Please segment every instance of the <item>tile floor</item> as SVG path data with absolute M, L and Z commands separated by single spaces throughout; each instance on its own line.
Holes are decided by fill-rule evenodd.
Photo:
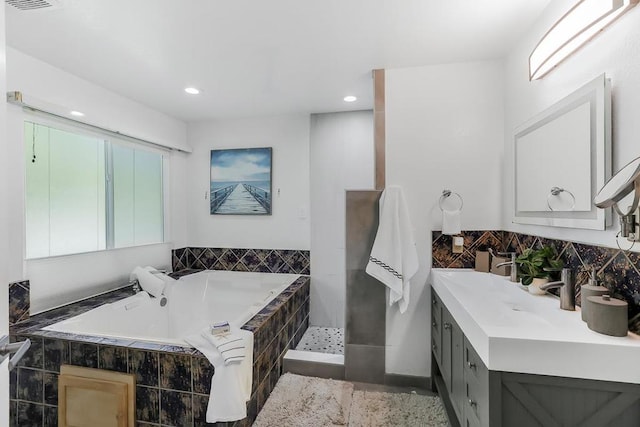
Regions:
M 322 353 L 337 354 L 344 355 L 344 328 L 333 328 L 325 327 L 309 326 L 295 350 L 320 352 Z

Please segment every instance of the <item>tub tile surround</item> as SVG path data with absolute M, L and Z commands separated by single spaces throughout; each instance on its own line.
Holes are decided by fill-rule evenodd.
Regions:
M 306 250 L 272 249 L 253 249 L 219 248 L 186 247 L 172 250 L 172 267 L 174 272 L 192 269 L 199 270 L 221 270 L 278 273 L 310 274 L 310 252 Z
M 595 268 L 598 280 L 612 291 L 613 295 L 628 302 L 629 306 L 629 329 L 635 333 L 640 333 L 640 254 L 623 250 L 535 236 L 512 232 L 491 230 L 487 231 L 462 231 L 465 241 L 465 248 L 462 254 L 451 253 L 452 236 L 444 235 L 439 231 L 432 231 L 432 267 L 437 268 L 473 268 L 475 263 L 475 252 L 483 245 L 496 250 L 521 253 L 528 248 L 540 248 L 546 245 L 554 247 L 566 266 L 574 269 L 576 277 L 576 303 L 580 306 L 580 286 L 588 283 L 592 268 Z
M 8 284 L 9 300 L 9 326 L 28 319 L 30 314 L 30 283 L 28 279 L 23 281 L 15 282 Z
M 194 349 L 168 345 L 80 335 L 41 330 L 46 326 L 89 310 L 94 307 L 130 296 L 133 292 L 127 287 L 40 314 L 11 327 L 12 340 L 27 338 L 32 339 L 32 347 L 10 377 L 10 414 L 12 425 L 57 425 L 57 379 L 61 364 L 71 364 L 136 374 L 136 417 L 138 425 L 170 426 L 205 425 L 211 377 L 215 369 L 200 352 Z M 252 397 L 248 404 L 248 418 L 234 423 L 219 423 L 215 425 L 250 426 L 281 375 L 284 355 L 289 348 L 295 348 L 308 327 L 309 313 L 310 278 L 303 276 L 298 279 L 242 327 L 254 333 L 254 356 Z M 175 273 L 175 277 L 198 271 L 193 269 Z M 264 261 L 269 255 L 269 251 L 254 256 L 262 256 Z

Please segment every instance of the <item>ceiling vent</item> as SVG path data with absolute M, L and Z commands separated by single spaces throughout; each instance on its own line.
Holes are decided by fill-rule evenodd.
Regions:
M 6 4 L 15 8 L 22 11 L 43 10 L 50 10 L 59 8 L 61 5 L 59 0 L 5 0 Z

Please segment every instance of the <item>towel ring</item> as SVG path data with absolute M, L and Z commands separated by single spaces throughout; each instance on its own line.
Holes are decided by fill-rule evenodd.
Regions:
M 565 192 L 569 194 L 571 196 L 572 200 L 572 204 L 569 210 L 573 210 L 575 206 L 576 200 L 574 194 L 570 191 L 563 188 L 558 187 L 554 186 L 555 187 L 552 187 L 547 197 L 547 205 L 550 211 L 555 211 L 552 207 L 550 203 L 551 197 L 556 197 L 560 195 L 560 193 Z
M 442 195 L 440 196 L 438 204 L 441 211 L 445 211 L 445 210 L 442 205 L 442 204 L 446 199 L 452 195 L 456 195 L 460 202 L 460 206 L 457 210 L 462 211 L 463 205 L 464 203 L 462 198 L 460 194 L 456 192 L 452 192 L 451 190 L 445 190 L 447 189 L 443 190 Z

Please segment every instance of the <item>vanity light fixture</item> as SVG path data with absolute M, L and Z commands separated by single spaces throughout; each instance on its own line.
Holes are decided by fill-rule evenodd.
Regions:
M 357 97 L 352 95 L 348 95 L 343 98 L 344 101 L 349 103 L 354 102 L 357 100 Z
M 79 111 L 74 110 L 70 112 L 70 115 L 77 117 L 81 117 L 85 116 L 85 114 Z
M 569 11 L 556 22 L 535 47 L 529 58 L 529 76 L 530 80 L 540 79 L 566 58 L 605 28 L 608 25 L 637 4 L 639 0 L 579 0 Z
M 187 87 L 183 90 L 188 94 L 193 95 L 198 95 L 200 92 L 200 90 L 194 87 Z

